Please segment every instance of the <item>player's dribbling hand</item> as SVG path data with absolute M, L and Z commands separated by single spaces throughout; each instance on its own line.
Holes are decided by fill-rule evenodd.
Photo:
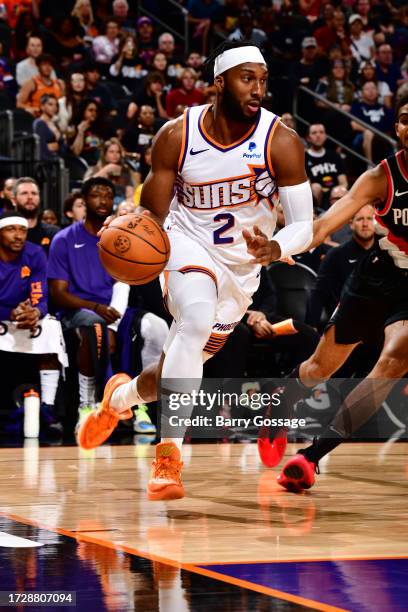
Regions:
M 100 230 L 98 231 L 97 236 L 101 236 L 101 235 L 103 232 L 109 225 L 112 221 L 112 220 L 116 218 L 116 216 L 114 215 L 109 215 L 104 221 L 102 226 Z M 127 214 L 125 213 L 119 213 L 122 214 Z
M 246 242 L 248 253 L 254 257 L 249 263 L 259 264 L 266 266 L 273 262 L 278 260 L 281 254 L 279 244 L 273 240 L 269 241 L 266 235 L 260 230 L 258 226 L 253 226 L 253 235 L 247 230 L 243 230 L 242 234 Z
M 154 220 L 161 227 L 163 227 L 163 220 L 161 219 L 149 210 L 145 209 L 144 208 L 141 214 L 144 216 L 147 216 Z
M 117 216 L 115 215 L 110 215 L 105 219 L 101 229 L 98 231 L 97 236 L 101 236 L 102 233 L 110 224 Z M 123 216 L 124 215 L 129 214 L 126 210 L 122 210 L 120 211 L 119 212 L 119 216 Z
M 136 214 L 140 214 L 144 216 L 148 216 L 158 223 L 161 228 L 163 225 L 163 221 L 157 217 L 154 213 L 144 208 L 141 212 L 135 210 Z M 109 215 L 105 220 L 101 229 L 98 231 L 97 236 L 101 236 L 103 232 L 117 216 L 115 215 Z M 127 211 L 123 210 L 119 212 L 119 217 L 124 215 L 129 214 Z

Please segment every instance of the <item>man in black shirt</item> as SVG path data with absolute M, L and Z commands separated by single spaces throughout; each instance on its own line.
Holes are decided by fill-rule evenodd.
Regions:
M 334 186 L 339 185 L 347 188 L 348 184 L 342 160 L 339 154 L 334 151 L 325 148 L 327 137 L 326 131 L 324 125 L 315 123 L 309 126 L 307 139 L 310 145 L 306 151 L 305 158 L 307 174 L 311 184 L 316 207 L 325 210 L 329 207 L 329 199 L 330 191 Z
M 14 190 L 16 206 L 16 210 L 26 218 L 28 222 L 28 231 L 27 240 L 43 247 L 44 251 L 48 256 L 49 247 L 52 239 L 59 230 L 58 226 L 48 224 L 40 221 L 40 195 L 39 186 L 33 178 L 29 177 L 22 177 L 17 180 L 15 184 Z
M 88 61 L 83 67 L 85 74 L 87 89 L 87 97 L 95 99 L 99 101 L 107 113 L 114 116 L 117 112 L 117 105 L 110 91 L 106 85 L 100 82 L 101 73 L 98 63 L 93 61 Z
M 338 304 L 345 282 L 350 275 L 356 264 L 367 251 L 371 250 L 375 243 L 374 232 L 374 208 L 370 205 L 366 205 L 351 219 L 350 226 L 352 234 L 352 238 L 340 246 L 330 250 L 319 267 L 317 279 L 310 295 L 308 303 L 306 320 L 308 324 L 315 328 L 319 327 L 323 310 L 330 316 Z

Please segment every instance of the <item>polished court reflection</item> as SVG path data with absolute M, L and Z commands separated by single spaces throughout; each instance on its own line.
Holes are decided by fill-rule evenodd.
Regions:
M 408 599 L 404 589 L 408 567 L 408 527 L 405 501 L 408 495 L 407 444 L 344 444 L 322 464 L 316 488 L 302 495 L 289 494 L 276 485 L 276 471 L 261 466 L 255 444 L 215 444 L 186 446 L 184 478 L 187 496 L 182 501 L 151 503 L 144 499 L 153 449 L 149 446 L 105 446 L 87 453 L 75 447 L 39 447 L 31 442 L 23 449 L 0 449 L 3 531 L 43 543 L 39 548 L 22 549 L 2 548 L 1 571 L 5 590 L 41 574 L 51 558 L 54 578 L 80 592 L 80 604 L 85 606 L 92 590 L 98 593 L 106 609 L 193 610 L 192 597 L 200 591 L 211 609 L 221 588 L 224 603 L 236 609 L 262 609 L 264 597 L 282 609 L 377 609 L 373 604 L 382 602 L 382 609 L 398 609 L 400 598 Z M 77 578 L 85 572 L 93 575 L 88 587 Z M 371 585 L 375 582 L 377 594 L 373 601 Z M 57 588 L 37 585 L 32 589 Z M 244 600 L 253 597 L 251 607 Z

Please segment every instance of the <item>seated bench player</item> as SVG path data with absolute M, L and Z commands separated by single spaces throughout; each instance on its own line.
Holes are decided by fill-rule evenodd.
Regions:
M 80 341 L 77 356 L 79 384 L 79 421 L 95 408 L 98 397 L 97 386 L 104 383 L 104 378 L 110 367 L 109 356 L 115 351 L 117 326 L 126 309 L 128 302 L 129 286 L 123 283 L 117 283 L 105 270 L 100 262 L 97 244 L 99 240 L 97 234 L 105 219 L 111 214 L 115 192 L 113 183 L 103 177 L 94 177 L 83 183 L 82 194 L 86 209 L 86 218 L 63 229 L 55 237 L 51 245 L 48 267 L 48 275 L 51 298 L 59 311 L 63 330 L 76 330 Z
M 42 248 L 27 241 L 28 221 L 17 212 L 6 212 L 0 218 L 0 351 L 30 354 L 36 355 L 40 376 L 41 398 L 41 426 L 44 433 L 62 433 L 62 427 L 57 417 L 54 406 L 61 366 L 66 367 L 68 363 L 60 323 L 48 314 L 47 295 L 47 260 Z M 16 411 L 13 419 L 16 430 L 21 430 L 23 411 Z

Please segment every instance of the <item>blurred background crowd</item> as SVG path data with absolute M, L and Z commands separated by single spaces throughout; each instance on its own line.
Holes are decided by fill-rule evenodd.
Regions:
M 159 281 L 116 295 L 114 281 L 102 277 L 99 287 L 92 282 L 98 263 L 96 233 L 107 214 L 137 210 L 142 186 L 150 168 L 152 138 L 165 122 L 180 115 L 189 106 L 212 103 L 215 93 L 205 59 L 222 40 L 251 40 L 262 49 L 269 66 L 269 84 L 264 106 L 282 117 L 282 121 L 299 132 L 305 143 L 307 172 L 312 185 L 316 216 L 345 194 L 360 173 L 396 150 L 393 109 L 396 100 L 408 93 L 408 6 L 401 0 L 161 0 L 0 0 L 0 211 L 5 215 L 17 213 L 28 220 L 28 231 L 14 252 L 0 228 L 0 281 L 30 242 L 43 251 L 43 281 L 48 313 L 61 319 L 69 360 L 68 374 L 53 381 L 59 407 L 54 410 L 55 392 L 47 394 L 49 424 L 63 417 L 66 430 L 71 430 L 77 414 L 68 405 L 66 388 L 74 390 L 67 395 L 82 408 L 95 409 L 108 368 L 127 370 L 132 376 L 158 356 L 171 319 L 162 307 Z M 279 376 L 312 353 L 356 260 L 375 244 L 373 208 L 366 207 L 315 251 L 299 255 L 290 272 L 283 263 L 263 272 L 261 286 L 251 310 L 220 353 L 207 364 L 207 376 Z M 363 375 L 369 368 L 377 347 L 360 348 L 342 373 Z M 93 268 L 80 273 L 66 246 L 67 236 L 86 246 Z M 0 291 L 1 320 L 7 321 L 15 309 L 32 298 L 25 283 L 15 304 L 6 303 L 10 296 Z M 100 355 L 92 356 L 99 341 L 86 336 L 90 327 L 101 324 L 103 333 L 116 322 L 107 337 L 106 359 L 101 366 Z M 39 371 L 61 371 L 61 365 L 47 365 L 34 374 L 29 362 L 27 378 L 45 388 Z M 144 407 L 135 422 L 136 431 L 155 433 Z M 293 330 L 278 337 L 270 325 L 292 316 Z M 15 390 L 22 378 L 19 372 L 16 381 L 10 376 L 10 397 L 17 403 Z M 78 323 L 74 316 L 81 311 L 94 313 Z M 0 361 L 14 358 L 0 347 Z M 107 199 L 103 207 L 95 205 L 95 198 Z M 106 180 L 114 184 L 112 199 Z M 84 181 L 98 179 L 84 188 Z M 285 223 L 281 214 L 277 226 Z

